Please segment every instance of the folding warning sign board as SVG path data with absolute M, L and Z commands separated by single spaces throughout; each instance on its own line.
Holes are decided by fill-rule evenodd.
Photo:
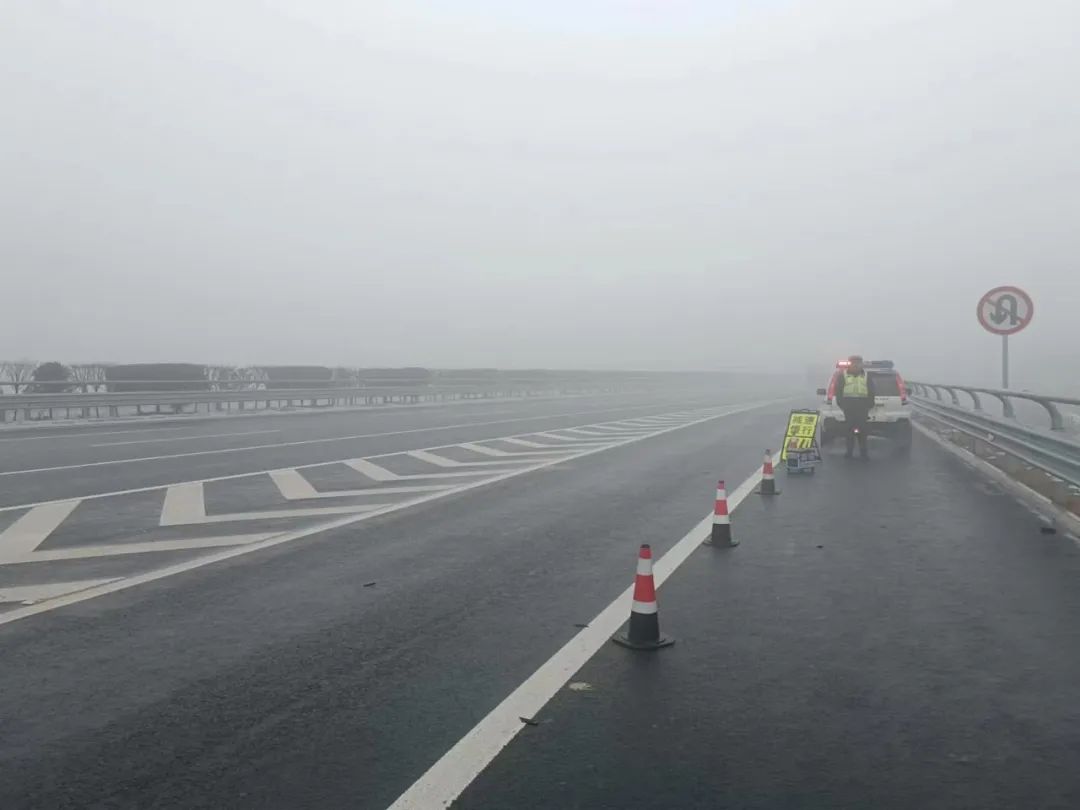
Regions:
M 786 462 L 790 454 L 797 454 L 801 456 L 800 460 L 811 463 L 821 461 L 820 451 L 817 440 L 817 429 L 820 413 L 815 410 L 804 409 L 791 411 L 782 447 L 781 459 Z

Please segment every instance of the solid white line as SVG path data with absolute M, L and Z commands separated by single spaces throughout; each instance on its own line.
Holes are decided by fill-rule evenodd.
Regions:
M 0 437 L 0 443 L 33 441 L 46 439 L 53 440 L 86 436 L 91 436 L 95 437 L 113 435 L 125 435 L 185 430 L 190 429 L 191 426 L 181 426 L 179 427 L 164 427 L 160 428 L 119 430 L 115 431 L 88 431 L 72 433 L 59 433 L 55 435 L 28 436 L 22 437 Z
M 116 578 L 64 582 L 18 586 L 0 586 L 0 603 L 17 603 L 22 602 L 31 603 L 59 597 L 116 581 Z
M 0 534 L 0 563 L 5 563 L 22 557 L 30 553 L 54 531 L 71 513 L 80 504 L 77 499 L 35 507 L 18 519 Z
M 166 489 L 163 506 L 160 517 L 159 525 L 164 526 L 193 524 L 200 522 L 206 515 L 203 486 L 203 482 L 191 482 L 171 486 Z
M 404 454 L 421 461 L 445 468 L 462 467 L 499 466 L 514 463 L 529 463 L 530 460 L 526 458 L 515 461 L 509 460 L 501 460 L 462 462 L 442 456 L 426 450 L 410 450 Z
M 284 497 L 290 500 L 309 499 L 319 497 L 319 493 L 301 473 L 295 469 L 277 470 L 269 472 L 270 478 Z
M 458 494 L 527 474 L 537 470 L 555 466 L 693 426 L 790 400 L 778 399 L 745 404 L 650 434 L 586 450 L 574 456 L 549 460 L 531 467 L 511 470 L 491 477 L 465 483 L 461 486 L 393 504 L 372 512 L 341 517 L 321 524 L 279 534 L 264 541 L 235 547 L 127 578 L 36 605 L 17 608 L 0 615 L 0 625 L 150 582 L 257 551 L 434 501 L 445 496 Z M 632 588 L 627 588 L 624 601 L 627 609 Z M 728 502 L 738 504 L 745 492 L 736 500 L 734 496 Z M 662 570 L 660 561 L 656 575 Z M 757 479 L 753 478 L 748 483 L 755 484 Z
M 61 561 L 166 551 L 189 550 L 234 546 L 261 541 L 274 536 L 279 532 L 252 534 L 239 534 L 224 536 L 110 544 L 97 546 L 77 546 L 62 548 L 41 550 L 9 564 Z M 113 579 L 105 582 L 117 581 Z
M 257 445 L 237 448 L 224 448 L 142 457 L 106 460 L 73 464 L 5 471 L 0 472 L 0 477 L 122 464 L 167 460 L 218 454 L 248 452 L 266 449 L 320 444 L 432 432 L 455 429 L 496 425 L 527 421 L 540 421 L 594 413 L 605 413 L 636 410 L 655 409 L 658 405 L 643 405 L 620 408 L 595 409 L 546 415 L 526 416 L 503 419 L 379 432 Z
M 140 444 L 191 441 L 207 439 L 278 433 L 282 430 L 259 430 L 251 431 L 217 434 L 201 434 L 195 435 L 124 441 L 100 443 L 90 445 L 91 448 L 113 447 Z
M 533 718 L 564 685 L 610 638 L 626 621 L 631 607 L 633 589 L 631 585 L 461 739 L 391 805 L 390 810 L 442 810 L 449 806 L 519 732 L 523 726 L 521 718 Z M 707 535 L 711 514 L 674 545 L 655 566 L 654 576 L 658 587 L 701 545 Z M 750 477 L 729 497 L 729 508 L 734 509 L 750 493 L 761 477 L 759 471 Z

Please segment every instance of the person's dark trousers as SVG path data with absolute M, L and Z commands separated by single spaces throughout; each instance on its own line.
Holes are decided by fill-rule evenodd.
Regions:
M 869 411 L 869 402 L 865 405 L 858 402 L 848 402 L 842 407 L 845 417 L 845 423 L 847 428 L 846 439 L 846 456 L 852 456 L 855 442 L 857 437 L 860 457 L 864 459 L 868 457 L 867 436 L 867 427 Z

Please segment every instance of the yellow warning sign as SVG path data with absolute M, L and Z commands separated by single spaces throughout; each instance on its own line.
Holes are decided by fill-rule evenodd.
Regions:
M 816 436 L 819 417 L 819 411 L 801 410 L 791 411 L 782 447 L 781 459 L 786 461 L 789 450 L 809 450 L 816 447 Z

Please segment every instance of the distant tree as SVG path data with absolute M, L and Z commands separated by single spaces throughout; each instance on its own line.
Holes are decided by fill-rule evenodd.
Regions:
M 241 375 L 236 368 L 229 366 L 207 366 L 207 378 L 211 383 L 212 388 L 218 390 L 237 390 L 243 388 Z
M 32 372 L 33 381 L 26 389 L 28 393 L 63 393 L 71 390 L 71 372 L 68 367 L 57 361 L 50 361 L 38 365 Z
M 37 364 L 27 360 L 18 360 L 14 361 L 0 361 L 0 391 L 6 386 L 12 388 L 14 394 L 19 394 L 32 378 Z
M 84 363 L 70 365 L 71 380 L 79 385 L 85 392 L 95 392 L 106 383 L 106 369 L 109 364 L 103 363 Z

